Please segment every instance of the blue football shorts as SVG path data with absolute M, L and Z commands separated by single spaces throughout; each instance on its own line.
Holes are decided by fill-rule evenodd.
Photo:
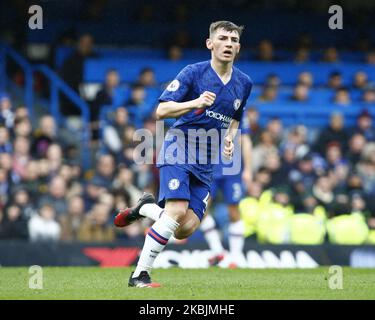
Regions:
M 243 196 L 243 190 L 241 174 L 236 175 L 231 175 L 218 177 L 214 177 L 212 185 L 211 184 L 210 194 L 213 200 L 217 195 L 218 191 L 221 190 L 224 198 L 225 203 L 229 205 L 238 204 Z
M 165 165 L 159 168 L 160 181 L 159 196 L 158 202 L 159 206 L 164 207 L 166 200 L 177 199 L 185 200 L 189 201 L 189 208 L 191 208 L 201 221 L 207 208 L 207 203 L 210 193 L 210 186 L 200 180 L 192 173 L 181 165 Z

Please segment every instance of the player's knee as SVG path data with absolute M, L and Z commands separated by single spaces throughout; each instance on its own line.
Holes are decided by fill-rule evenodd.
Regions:
M 185 225 L 183 226 L 179 226 L 181 227 L 177 229 L 174 235 L 175 238 L 179 240 L 182 240 L 187 238 L 193 234 L 196 230 L 198 227 L 198 225 Z
M 180 240 L 188 238 L 191 235 L 197 230 L 200 224 L 200 223 L 199 219 L 184 219 L 186 220 L 182 222 L 179 227 L 175 232 L 174 236 L 175 238 Z
M 175 220 L 179 222 L 183 220 L 184 220 L 185 216 L 186 216 L 188 203 L 184 201 L 171 201 L 166 203 L 165 210 L 166 214 Z

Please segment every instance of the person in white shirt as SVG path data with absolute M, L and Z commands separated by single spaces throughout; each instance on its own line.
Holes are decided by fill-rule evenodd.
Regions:
M 61 229 L 60 225 L 55 221 L 55 211 L 52 205 L 46 204 L 40 208 L 40 212 L 32 217 L 29 221 L 28 227 L 29 231 L 30 240 L 34 242 L 37 241 L 58 241 L 60 237 Z

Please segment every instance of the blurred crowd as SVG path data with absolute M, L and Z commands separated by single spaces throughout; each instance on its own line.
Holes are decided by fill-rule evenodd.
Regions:
M 109 70 L 100 89 L 89 103 L 92 111 L 92 140 L 98 142 L 92 167 L 85 171 L 80 164 L 76 149 L 60 133 L 62 129 L 51 115 L 45 114 L 37 119 L 37 123 L 33 124 L 25 107 L 15 106 L 12 97 L 6 93 L 0 94 L 0 239 L 28 239 L 32 241 L 74 241 L 105 242 L 142 236 L 147 225 L 141 222 L 124 229 L 115 229 L 112 223 L 116 210 L 134 205 L 144 190 L 157 194 L 158 172 L 154 165 L 138 165 L 134 162 L 133 153 L 136 144 L 133 140 L 134 131 L 139 128 L 147 128 L 155 138 L 157 132 L 153 111 L 157 102 L 157 94 L 166 86 L 157 82 L 157 76 L 151 68 L 145 68 L 133 82 L 124 84 L 116 70 Z M 364 103 L 364 108 L 353 127 L 346 126 L 344 116 L 337 112 L 331 115 L 328 128 L 308 128 L 303 125 L 285 127 L 280 118 L 273 118 L 264 126 L 260 125 L 262 102 L 274 102 L 283 86 L 277 75 L 269 75 L 265 84 L 255 84 L 261 87 L 260 94 L 251 97 L 244 119 L 249 124 L 254 147 L 252 159 L 254 181 L 248 188 L 246 198 L 258 201 L 267 194 L 269 203 L 277 204 L 295 213 L 313 213 L 321 209 L 327 218 L 355 212 L 361 214 L 370 228 L 375 228 L 375 131 L 371 109 L 375 102 L 375 86 L 371 82 L 368 74 L 358 70 L 351 83 L 344 83 L 339 72 L 332 73 L 324 87 L 333 93 L 333 102 L 342 105 L 349 105 L 355 100 Z M 80 38 L 76 52 L 66 60 L 59 72 L 63 79 L 78 92 L 82 79 L 84 60 L 93 54 L 93 38 L 86 35 Z M 313 76 L 308 72 L 301 72 L 287 101 L 309 102 L 309 92 L 314 86 Z M 257 61 L 277 61 L 272 45 L 268 40 L 259 43 Z M 309 61 L 309 46 L 304 44 L 295 53 L 295 62 Z M 340 61 L 339 52 L 334 48 L 327 48 L 322 59 L 327 62 Z M 183 56 L 183 48 L 174 44 L 169 51 L 169 60 L 180 60 Z M 366 63 L 375 64 L 375 51 L 367 51 Z M 100 117 L 101 109 L 104 105 L 113 107 L 105 116 L 105 122 Z M 125 84 L 128 95 L 118 95 Z M 63 104 L 63 111 L 70 115 L 68 106 Z

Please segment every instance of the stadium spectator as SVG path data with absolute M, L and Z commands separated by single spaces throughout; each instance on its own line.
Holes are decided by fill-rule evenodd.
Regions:
M 98 203 L 94 205 L 92 209 L 85 218 L 79 228 L 78 233 L 78 240 L 84 242 L 113 242 L 115 239 L 115 233 L 113 225 L 108 223 L 109 221 L 110 208 L 107 205 Z
M 365 58 L 366 63 L 370 64 L 371 65 L 375 65 L 375 50 L 371 50 L 373 51 L 368 52 L 366 56 L 366 60 Z
M 113 156 L 109 154 L 103 154 L 105 155 L 100 155 L 97 162 L 96 171 L 93 179 L 95 179 L 99 181 L 100 185 L 102 185 L 106 190 L 110 190 L 112 186 L 112 184 L 114 177 L 116 168 L 116 164 Z
M 142 191 L 137 187 L 136 186 L 134 182 L 134 172 L 128 168 L 122 166 L 119 170 L 117 175 L 113 183 L 113 186 L 117 193 L 123 194 L 127 196 L 126 197 L 125 201 L 130 203 L 130 207 L 131 206 L 135 205 L 139 198 L 142 194 Z
M 100 110 L 102 106 L 109 105 L 113 105 L 115 92 L 116 88 L 118 88 L 120 83 L 120 77 L 118 71 L 114 69 L 111 69 L 106 72 L 105 81 L 101 89 L 97 93 L 95 98 L 91 105 L 92 106 L 90 114 L 91 118 L 91 122 L 94 124 L 99 120 Z
M 260 102 L 272 102 L 276 100 L 277 98 L 278 92 L 278 88 L 275 86 L 265 86 L 262 92 L 262 94 L 256 99 Z
M 93 37 L 89 34 L 84 34 L 79 37 L 76 51 L 69 57 L 65 60 L 59 72 L 62 79 L 72 88 L 78 93 L 79 93 L 80 86 L 83 81 L 84 64 L 87 58 L 95 57 L 93 49 L 94 45 L 94 41 Z M 61 110 L 65 116 L 74 116 L 79 114 L 79 109 L 74 106 L 67 99 L 62 99 L 62 106 Z
M 57 126 L 54 118 L 50 115 L 45 115 L 40 118 L 39 123 L 38 129 L 34 130 L 34 137 L 32 147 L 32 155 L 37 158 L 43 158 L 46 156 L 49 146 L 53 143 L 58 143 L 61 141 L 57 134 Z
M 136 84 L 132 86 L 130 99 L 125 103 L 125 107 L 128 111 L 130 122 L 136 126 L 136 128 L 142 128 L 143 120 L 152 115 L 153 110 L 153 106 L 147 103 L 146 102 L 146 91 L 144 85 Z
M 290 98 L 291 101 L 300 102 L 304 102 L 308 101 L 309 97 L 309 87 L 306 85 L 302 83 L 297 83 L 297 84 L 294 88 L 292 96 Z
M 343 81 L 341 72 L 337 71 L 334 71 L 330 73 L 327 86 L 328 88 L 337 90 L 338 89 L 343 86 Z
M 322 61 L 324 62 L 331 63 L 335 63 L 339 62 L 339 57 L 337 49 L 334 47 L 328 47 L 324 52 Z
M 335 205 L 334 200 L 335 202 L 335 195 L 333 189 L 333 185 L 331 179 L 327 176 L 322 176 L 318 178 L 316 182 L 313 186 L 312 191 L 313 196 L 318 200 L 319 205 L 322 205 L 325 209 L 326 211 L 330 213 L 330 215 L 333 215 Z
M 311 72 L 307 72 L 301 72 L 298 76 L 297 83 L 302 84 L 308 87 L 308 88 L 312 88 L 314 83 L 313 76 Z
M 336 90 L 333 103 L 343 106 L 347 106 L 351 104 L 351 99 L 349 91 L 346 87 L 341 87 Z
M 278 146 L 279 146 L 283 138 L 283 125 L 280 119 L 276 117 L 271 119 L 270 119 L 266 125 L 266 126 L 265 130 L 270 133 L 271 136 L 275 145 Z
M 326 156 L 327 165 L 328 169 L 335 169 L 336 167 L 337 166 L 343 162 L 343 160 L 341 148 L 340 144 L 337 142 L 332 142 L 327 145 Z
M 12 109 L 12 104 L 10 96 L 6 93 L 0 93 L 0 124 L 5 125 L 8 129 L 13 128 L 14 122 L 14 117 L 15 119 L 14 113 Z
M 108 147 L 111 152 L 117 154 L 121 151 L 123 147 L 122 142 L 122 136 L 124 131 L 127 127 L 129 122 L 129 117 L 127 109 L 124 107 L 118 107 L 114 113 L 114 119 L 109 124 L 104 127 L 103 132 L 103 141 L 106 147 Z
M 281 85 L 281 81 L 279 76 L 276 74 L 272 73 L 268 75 L 266 79 L 265 86 L 272 86 L 279 87 Z
M 172 61 L 177 61 L 181 60 L 183 56 L 183 52 L 181 47 L 177 45 L 173 45 L 168 48 L 168 51 L 167 55 L 169 60 Z
M 27 240 L 29 236 L 27 225 L 27 220 L 23 217 L 21 213 L 21 209 L 17 206 L 13 204 L 11 204 L 5 208 L 5 213 L 4 217 L 0 220 L 0 239 L 10 239 Z
M 39 210 L 39 214 L 34 215 L 29 221 L 28 225 L 30 240 L 34 242 L 45 242 L 58 241 L 60 237 L 61 229 L 60 225 L 58 223 L 55 219 L 55 211 L 53 205 L 49 204 L 43 204 Z
M 335 192 L 340 193 L 348 194 L 349 193 L 348 189 L 348 185 L 347 182 L 349 177 L 350 171 L 351 169 L 350 164 L 346 159 L 342 161 L 336 165 L 334 169 L 329 172 L 331 178 L 335 187 Z
M 371 218 L 371 214 L 368 210 L 367 207 L 366 202 L 363 195 L 359 192 L 355 192 L 351 195 L 350 200 L 350 206 L 351 208 L 350 213 L 358 213 L 362 214 L 366 219 Z
M 271 182 L 271 174 L 269 170 L 263 166 L 256 171 L 255 170 L 254 181 L 255 183 L 259 183 L 262 187 L 262 189 L 268 189 Z
M 329 127 L 323 130 L 320 134 L 316 142 L 315 148 L 321 155 L 325 155 L 328 144 L 332 142 L 338 142 L 341 147 L 341 150 L 345 153 L 347 149 L 347 142 L 349 138 L 348 133 L 344 126 L 344 116 L 340 113 L 334 113 L 331 115 Z
M 15 115 L 15 119 L 18 118 L 25 118 L 29 119 L 30 117 L 28 110 L 26 107 L 21 105 L 22 106 L 17 107 L 14 114 Z
M 78 171 L 71 165 L 67 163 L 63 163 L 59 169 L 57 173 L 57 175 L 62 177 L 65 181 L 67 186 L 67 190 L 66 197 L 68 199 L 74 196 L 81 195 L 84 191 L 82 183 L 81 184 L 82 179 L 80 176 L 80 171 L 76 172 Z
M 372 209 L 374 205 L 375 187 L 375 163 L 369 159 L 365 159 L 359 163 L 357 167 L 359 176 L 361 178 L 363 190 L 369 200 L 371 204 Z
M 246 121 L 248 121 L 248 124 L 247 124 L 250 129 L 251 134 L 251 138 L 254 146 L 258 144 L 259 142 L 261 133 L 263 129 L 262 128 L 259 123 L 259 112 L 257 108 L 255 107 L 249 107 L 246 112 Z
M 3 125 L 0 125 L 0 153 L 11 153 L 13 148 L 11 141 L 10 142 L 10 137 L 8 128 Z
M 24 137 L 16 137 L 14 141 L 14 145 L 13 160 L 12 172 L 14 176 L 13 178 L 17 181 L 21 180 L 21 179 L 25 178 L 27 173 L 26 170 L 28 163 L 31 159 L 30 152 L 30 143 L 28 139 Z
M 30 160 L 26 167 L 26 174 L 20 182 L 21 187 L 26 189 L 30 196 L 30 199 L 35 206 L 35 201 L 38 201 L 39 197 L 42 193 L 47 192 L 48 187 L 46 181 L 43 181 L 43 179 L 39 169 L 41 164 L 34 160 Z M 41 187 L 44 186 L 44 189 Z
M 297 158 L 301 158 L 305 155 L 310 151 L 310 147 L 307 142 L 307 129 L 302 124 L 293 128 L 289 131 L 281 145 L 281 150 L 285 150 L 285 154 L 288 158 L 288 162 L 291 163 Z
M 306 47 L 299 47 L 296 51 L 294 58 L 294 62 L 299 63 L 304 63 L 309 61 L 310 59 L 310 50 Z
M 85 187 L 84 195 L 85 207 L 87 210 L 91 210 L 101 193 L 107 192 L 106 186 L 101 179 L 95 177 L 88 181 Z
M 14 127 L 14 135 L 17 136 L 21 136 L 29 139 L 32 133 L 32 126 L 30 120 L 26 117 L 17 117 L 15 118 Z
M 367 142 L 363 134 L 357 132 L 353 134 L 349 141 L 349 146 L 348 151 L 345 157 L 351 164 L 354 169 L 361 159 L 362 153 L 365 147 Z
M 70 198 L 68 202 L 68 211 L 66 215 L 62 215 L 59 220 L 61 225 L 61 240 L 66 241 L 74 241 L 78 240 L 78 232 L 81 225 L 84 219 L 85 212 L 84 201 L 82 197 L 78 196 L 73 196 L 75 197 Z
M 145 68 L 141 70 L 137 80 L 136 80 L 135 84 L 148 88 L 149 87 L 155 87 L 157 84 L 157 82 L 155 78 L 155 74 L 152 68 L 148 67 Z
M 268 187 L 273 188 L 283 186 L 285 185 L 288 178 L 290 172 L 290 168 L 282 164 L 280 157 L 277 153 L 272 153 L 267 156 L 265 162 L 264 167 L 270 172 L 271 176 L 271 180 Z
M 277 148 L 274 141 L 271 133 L 267 131 L 264 131 L 261 135 L 260 143 L 253 149 L 252 160 L 252 165 L 253 171 L 257 171 L 264 163 L 268 155 L 273 153 L 277 153 Z
M 314 169 L 313 160 L 312 154 L 307 154 L 299 160 L 296 168 L 290 171 L 289 176 L 289 181 L 292 188 L 294 192 L 294 197 L 296 198 L 301 197 L 307 192 L 311 190 L 317 178 L 317 175 Z
M 307 192 L 301 196 L 301 199 L 297 203 L 293 203 L 295 207 L 295 211 L 297 214 L 300 213 L 304 213 L 313 214 L 316 212 L 322 212 L 326 215 L 326 211 L 324 207 L 320 205 L 317 199 L 315 198 L 311 190 L 311 192 Z
M 12 197 L 13 201 L 12 202 L 20 208 L 22 216 L 27 220 L 29 220 L 36 212 L 36 211 L 34 207 L 30 198 L 29 191 L 28 193 L 27 189 L 21 186 L 17 186 L 14 191 L 13 189 L 12 192 Z
M 375 128 L 373 128 L 373 121 L 372 116 L 369 112 L 368 110 L 363 110 L 359 115 L 357 119 L 357 123 L 356 127 L 353 131 L 362 134 L 368 142 L 375 142 Z
M 47 150 L 46 157 L 47 161 L 48 159 L 49 169 L 49 173 L 53 175 L 57 173 L 61 166 L 63 162 L 63 153 L 61 147 L 57 144 L 54 143 L 50 145 L 49 146 Z
M 359 71 L 354 74 L 354 75 L 352 87 L 355 89 L 364 90 L 368 85 L 368 76 L 366 72 L 362 71 Z
M 66 183 L 63 177 L 59 176 L 55 176 L 49 184 L 49 192 L 41 197 L 40 198 L 38 204 L 40 210 L 44 205 L 48 205 L 52 206 L 58 218 L 61 215 L 66 214 L 68 209 L 66 197 L 67 189 Z
M 65 60 L 60 70 L 60 75 L 65 82 L 69 85 L 77 92 L 79 92 L 79 86 L 82 82 L 83 78 L 83 71 L 84 63 L 87 58 L 95 56 L 93 50 L 94 44 L 94 40 L 91 34 L 84 34 L 79 37 L 76 50 L 72 55 Z
M 370 104 L 374 105 L 375 103 L 375 88 L 369 88 L 363 92 L 362 98 L 362 102 L 366 104 Z
M 257 51 L 255 59 L 259 61 L 275 61 L 274 50 L 272 42 L 266 39 L 260 41 L 257 47 Z
M 7 203 L 9 195 L 9 192 L 11 188 L 11 185 L 10 180 L 8 174 L 8 170 L 0 166 L 0 208 L 1 208 Z

